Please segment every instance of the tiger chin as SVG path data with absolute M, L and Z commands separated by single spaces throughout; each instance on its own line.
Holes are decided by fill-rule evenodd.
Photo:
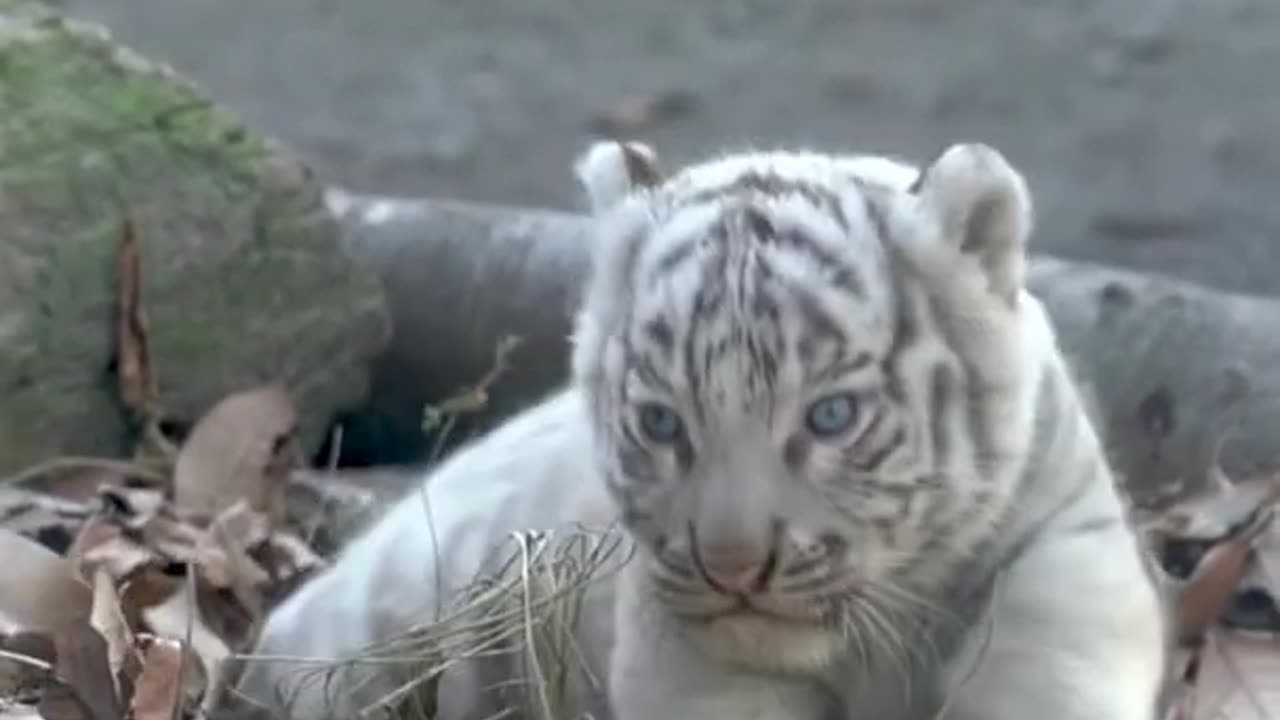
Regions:
M 598 472 L 640 554 L 619 578 L 608 686 L 615 718 L 908 719 L 945 716 L 962 720 L 1156 720 L 1167 655 L 1166 612 L 1046 313 L 1024 286 L 1025 252 L 1034 217 L 1028 184 L 998 150 L 979 143 L 957 143 L 919 168 L 883 156 L 780 152 L 732 153 L 665 174 L 653 149 L 638 142 L 593 143 L 575 166 L 592 204 L 595 262 L 574 334 L 573 378 L 587 405 Z

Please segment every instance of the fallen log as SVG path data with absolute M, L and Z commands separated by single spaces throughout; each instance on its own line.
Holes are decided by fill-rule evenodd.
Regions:
M 491 387 L 489 408 L 467 426 L 472 433 L 489 426 L 547 392 L 564 377 L 572 309 L 587 266 L 588 243 L 583 218 L 572 213 L 428 200 L 365 197 L 331 190 L 328 202 L 346 225 L 352 250 L 371 264 L 383 281 L 395 329 L 393 341 L 376 365 L 371 403 L 348 420 L 349 427 L 379 428 L 373 452 L 400 461 L 421 458 L 430 448 L 419 429 L 423 404 L 441 400 L 484 374 L 503 335 L 516 334 L 524 340 L 510 356 L 511 369 Z M 1234 477 L 1276 468 L 1280 433 L 1280 301 L 1215 291 L 1176 279 L 1037 255 L 1031 262 L 1030 287 L 1046 304 L 1079 376 L 1091 394 L 1114 461 L 1135 501 L 1145 504 L 1201 485 L 1224 433 L 1221 466 Z

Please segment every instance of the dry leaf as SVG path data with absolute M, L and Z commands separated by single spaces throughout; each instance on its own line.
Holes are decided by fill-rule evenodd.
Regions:
M 122 688 L 122 678 L 127 677 L 127 670 L 139 662 L 134 649 L 134 638 L 125 617 L 112 575 L 104 567 L 97 567 L 92 571 L 93 605 L 89 623 L 105 640 L 107 647 L 107 657 L 116 697 L 127 697 Z
M 1257 560 L 1255 576 L 1258 580 L 1257 584 L 1266 591 L 1274 603 L 1280 606 L 1280 528 L 1273 523 L 1264 530 L 1254 543 L 1255 556 Z
M 0 556 L 4 563 L 4 572 L 0 576 L 0 614 L 7 622 L 32 631 L 51 630 L 73 620 L 89 617 L 92 597 L 89 587 L 78 579 L 70 562 L 34 541 L 8 530 L 0 528 Z
M 249 508 L 246 502 L 241 501 L 218 516 L 207 530 L 207 541 L 203 545 L 201 569 L 205 578 L 216 587 L 229 589 L 255 622 L 263 615 L 263 597 L 261 589 L 271 580 L 270 575 L 248 555 L 247 548 L 258 544 L 266 539 L 269 530 L 266 516 Z
M 95 514 L 87 519 L 80 528 L 74 541 L 66 553 L 68 558 L 78 562 L 89 552 L 100 545 L 122 535 L 123 531 L 117 524 L 100 514 Z
M 269 539 L 265 549 L 269 554 L 271 568 L 278 579 L 288 579 L 294 575 L 311 572 L 323 568 L 327 563 L 318 555 L 301 539 L 290 533 L 281 531 L 273 534 Z
M 143 567 L 131 575 L 121 589 L 121 600 L 122 608 L 131 628 L 137 628 L 146 623 L 143 619 L 143 611 L 166 602 L 186 579 L 182 576 L 176 576 L 166 573 L 164 569 L 153 565 Z
M 100 500 L 104 513 L 124 526 L 136 529 L 143 528 L 166 510 L 167 501 L 162 490 L 155 488 L 121 487 L 104 487 L 100 492 Z
M 56 656 L 55 667 L 57 675 L 67 685 L 53 684 L 47 687 L 39 705 L 40 713 L 50 720 L 123 720 L 123 710 L 115 689 L 108 660 L 107 641 L 85 620 L 75 620 L 53 633 Z
M 296 437 L 297 413 L 289 392 L 279 383 L 228 396 L 211 409 L 193 428 L 179 454 L 175 469 L 175 503 L 179 512 L 185 516 L 209 520 L 240 500 L 246 500 L 253 509 L 266 514 L 277 525 L 284 517 L 284 489 L 293 468 L 299 463 L 300 451 Z
M 185 582 L 180 584 L 176 592 L 163 602 L 142 610 L 143 619 L 152 632 L 158 636 L 183 640 L 199 659 L 199 671 L 207 679 L 204 706 L 208 707 L 214 696 L 214 690 L 221 687 L 224 662 L 231 654 L 231 650 L 223 640 L 208 627 L 197 604 L 192 582 Z M 184 669 L 184 684 L 195 681 L 192 668 Z
M 131 720 L 172 720 L 183 699 L 183 652 L 181 643 L 170 638 L 140 637 L 139 648 L 143 654 L 143 664 L 130 705 Z
M 71 520 L 82 520 L 94 511 L 96 504 L 91 500 L 74 500 L 46 494 L 21 487 L 2 487 L 0 491 L 0 520 L 7 528 L 12 519 L 34 507 L 42 509 L 51 516 Z
M 124 463 L 104 462 L 97 464 L 86 461 L 84 464 L 58 467 L 34 475 L 18 484 L 20 488 L 47 496 L 79 504 L 92 505 L 97 504 L 100 491 L 105 488 L 123 486 L 130 477 Z
M 81 566 L 83 572 L 89 576 L 96 569 L 103 569 L 114 579 L 125 579 L 144 566 L 157 562 L 159 558 L 152 552 L 143 546 L 127 539 L 121 535 L 99 544 L 84 554 Z
M 121 243 L 118 258 L 118 275 L 117 340 L 116 356 L 120 396 L 124 405 L 139 417 L 149 419 L 154 418 L 158 411 L 158 390 L 149 352 L 146 322 L 141 297 L 142 280 L 141 255 L 132 218 L 126 217 L 122 229 Z
M 1181 539 L 1219 539 L 1246 520 L 1259 507 L 1275 500 L 1280 488 L 1275 479 L 1268 476 L 1226 485 L 1216 485 L 1211 490 L 1191 496 L 1175 504 L 1164 512 L 1170 534 Z
M 44 495 L 17 487 L 0 488 L 0 526 L 34 540 L 56 552 L 62 552 L 70 545 L 83 521 L 93 513 L 93 507 L 88 504 Z
M 1177 602 L 1177 628 L 1180 641 L 1190 642 L 1201 636 L 1207 628 L 1220 618 L 1238 589 L 1250 561 L 1253 541 L 1273 519 L 1271 513 L 1259 513 L 1255 519 L 1230 537 L 1214 545 L 1201 559 L 1192 574 L 1182 585 Z
M 188 523 L 173 517 L 167 512 L 156 515 L 142 530 L 142 541 L 148 547 L 171 561 L 183 563 L 199 561 L 199 546 L 205 532 Z
M 301 469 L 295 471 L 287 488 L 287 526 L 296 527 L 309 546 L 326 555 L 334 554 L 362 530 L 387 506 L 403 495 L 421 473 L 411 468 L 385 467 L 332 472 Z
M 218 531 L 227 535 L 228 540 L 242 550 L 255 546 L 267 540 L 272 530 L 271 521 L 265 514 L 251 507 L 247 501 L 240 500 L 219 514 L 209 526 L 208 532 Z
M 125 529 L 103 515 L 95 515 L 85 522 L 67 554 L 68 559 L 75 563 L 82 577 L 92 577 L 94 569 L 100 567 L 106 569 L 114 580 L 123 580 L 143 567 L 162 561 L 156 553 L 126 533 Z
M 1204 648 L 1199 654 L 1199 666 L 1193 683 L 1178 689 L 1175 717 L 1179 720 L 1255 720 L 1279 715 L 1274 708 L 1280 708 L 1280 685 L 1275 680 L 1280 677 L 1280 649 L 1272 637 L 1252 637 L 1248 635 L 1219 629 L 1208 634 Z

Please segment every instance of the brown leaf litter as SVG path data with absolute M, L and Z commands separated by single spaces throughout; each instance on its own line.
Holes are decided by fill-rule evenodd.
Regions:
M 1178 646 L 1169 687 L 1169 720 L 1201 720 L 1269 717 L 1272 710 L 1280 716 L 1280 685 L 1272 680 L 1280 666 L 1280 649 L 1275 636 L 1280 629 L 1280 613 L 1276 612 L 1280 579 L 1268 569 L 1280 562 L 1280 531 L 1273 520 L 1280 493 L 1280 475 L 1260 475 L 1233 481 L 1214 462 L 1204 487 L 1169 504 L 1142 522 L 1149 546 L 1167 575 L 1174 602 L 1172 618 Z M 1265 612 L 1248 612 L 1248 605 L 1264 605 Z
M 270 385 L 230 395 L 220 402 L 195 425 L 177 458 L 174 481 L 175 502 L 182 511 L 192 517 L 212 518 L 242 500 L 276 524 L 284 518 L 284 491 L 292 470 L 299 464 L 301 453 L 296 436 L 297 412 L 287 390 L 282 385 Z
M 0 658 L 0 698 L 34 717 L 103 720 L 183 717 L 183 713 L 212 712 L 226 683 L 224 660 L 249 646 L 270 604 L 326 563 L 283 519 L 284 488 L 294 475 L 297 453 L 288 448 L 296 415 L 286 390 L 272 385 L 230 396 L 200 420 L 180 450 L 171 483 L 155 483 L 124 472 L 51 473 L 45 486 L 38 475 L 24 474 L 18 487 L 2 488 L 0 507 L 15 528 L 0 528 L 0 552 L 10 568 L 0 583 Z M 58 534 L 70 539 L 54 548 L 42 541 Z M 19 638 L 26 652 L 8 647 Z M 18 693 L 35 683 L 38 692 Z M 84 487 L 67 478 L 82 477 Z
M 210 715 L 226 682 L 223 661 L 250 645 L 268 608 L 326 563 L 308 541 L 317 534 L 311 518 L 287 512 L 286 496 L 305 499 L 303 511 L 339 515 L 335 507 L 350 504 L 363 511 L 374 504 L 355 484 L 345 484 L 334 474 L 303 473 L 296 431 L 298 414 L 288 388 L 278 382 L 230 393 L 204 414 L 177 448 L 159 430 L 164 417 L 143 307 L 142 251 L 132 218 L 125 217 L 119 245 L 115 356 L 120 404 L 139 425 L 138 448 L 133 459 L 56 457 L 0 482 L 0 554 L 7 566 L 0 583 L 0 718 L 160 720 Z

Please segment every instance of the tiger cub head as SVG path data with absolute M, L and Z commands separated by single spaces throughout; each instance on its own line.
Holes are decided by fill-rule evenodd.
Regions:
M 875 155 L 834 156 L 797 152 L 754 152 L 726 155 L 664 174 L 652 149 L 640 143 L 601 141 L 590 146 L 575 167 L 592 205 L 594 266 L 574 332 L 573 374 L 589 405 L 601 469 L 626 527 L 639 543 L 649 588 L 706 650 L 736 662 L 773 669 L 817 667 L 833 660 L 872 613 L 913 612 L 922 595 L 991 535 L 1007 507 L 1026 452 L 1035 361 L 1045 344 L 1043 311 L 1024 290 L 1024 250 L 1033 217 L 1025 181 L 997 150 L 981 144 L 954 144 L 921 169 Z

